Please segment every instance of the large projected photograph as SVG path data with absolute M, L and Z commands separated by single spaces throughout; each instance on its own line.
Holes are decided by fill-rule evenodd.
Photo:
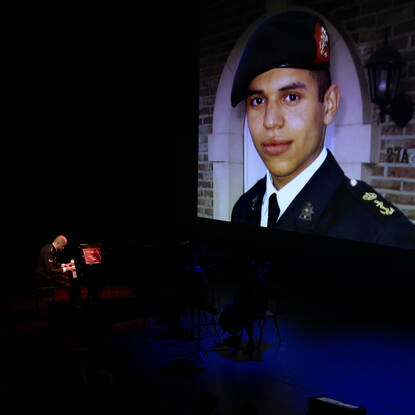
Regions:
M 403 71 L 405 63 L 400 52 L 388 43 L 397 44 L 393 37 L 361 46 L 357 40 L 314 11 L 303 9 L 288 9 L 259 17 L 241 32 L 227 52 L 222 52 L 222 65 L 218 64 L 218 50 L 201 43 L 199 117 L 198 217 L 275 229 L 306 233 L 412 250 L 415 246 L 415 128 L 412 99 L 400 86 L 408 72 Z

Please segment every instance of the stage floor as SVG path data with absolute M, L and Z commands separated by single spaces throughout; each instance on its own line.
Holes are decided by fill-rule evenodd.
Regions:
M 415 412 L 414 386 L 415 360 L 415 339 L 413 325 L 406 315 L 398 322 L 398 316 L 386 313 L 390 318 L 345 318 L 345 314 L 328 313 L 326 308 L 312 307 L 303 298 L 292 293 L 287 297 L 278 321 L 283 341 L 279 343 L 272 320 L 266 320 L 262 347 L 250 356 L 243 351 L 216 346 L 225 336 L 215 325 L 201 326 L 200 349 L 196 338 L 165 339 L 160 335 L 167 325 L 150 314 L 144 318 L 134 313 L 134 293 L 126 286 L 108 286 L 101 292 L 101 308 L 88 312 L 79 310 L 71 324 L 67 323 L 66 292 L 58 291 L 56 300 L 61 306 L 52 328 L 48 316 L 46 303 L 41 304 L 42 314 L 34 314 L 34 299 L 28 294 L 9 298 L 1 332 L 1 385 L 2 405 L 8 402 L 17 414 L 41 410 L 43 414 L 130 414 L 145 413 L 218 414 L 306 415 L 309 396 L 325 396 L 367 408 L 367 415 L 405 415 Z M 182 327 L 191 327 L 190 313 L 182 313 Z M 259 336 L 259 327 L 255 325 L 255 337 Z M 212 316 L 207 314 L 207 322 L 212 323 Z M 145 326 L 147 337 L 142 343 Z

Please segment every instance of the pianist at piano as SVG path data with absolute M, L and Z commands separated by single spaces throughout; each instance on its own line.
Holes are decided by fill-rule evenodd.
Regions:
M 73 305 L 77 305 L 81 299 L 81 294 L 80 287 L 77 280 L 73 278 L 73 271 L 75 271 L 75 266 L 71 263 L 64 263 L 60 261 L 62 252 L 65 248 L 68 242 L 66 236 L 60 235 L 55 238 L 53 242 L 45 245 L 40 251 L 35 268 L 36 287 L 46 286 L 63 287 L 67 292 Z

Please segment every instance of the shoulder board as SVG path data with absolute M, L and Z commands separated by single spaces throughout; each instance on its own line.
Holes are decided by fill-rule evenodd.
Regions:
M 365 182 L 354 179 L 348 180 L 347 181 L 346 187 L 363 208 L 371 213 L 380 219 L 385 218 L 389 218 L 399 216 L 401 213 L 393 204 L 389 202 Z

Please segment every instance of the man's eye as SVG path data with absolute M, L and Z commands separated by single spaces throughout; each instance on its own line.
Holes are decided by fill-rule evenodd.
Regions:
M 296 94 L 292 93 L 290 94 L 289 94 L 284 97 L 284 101 L 288 103 L 293 103 L 299 100 L 300 97 Z
M 257 106 L 263 103 L 264 102 L 263 98 L 259 97 L 255 97 L 250 100 L 251 105 L 256 106 Z

